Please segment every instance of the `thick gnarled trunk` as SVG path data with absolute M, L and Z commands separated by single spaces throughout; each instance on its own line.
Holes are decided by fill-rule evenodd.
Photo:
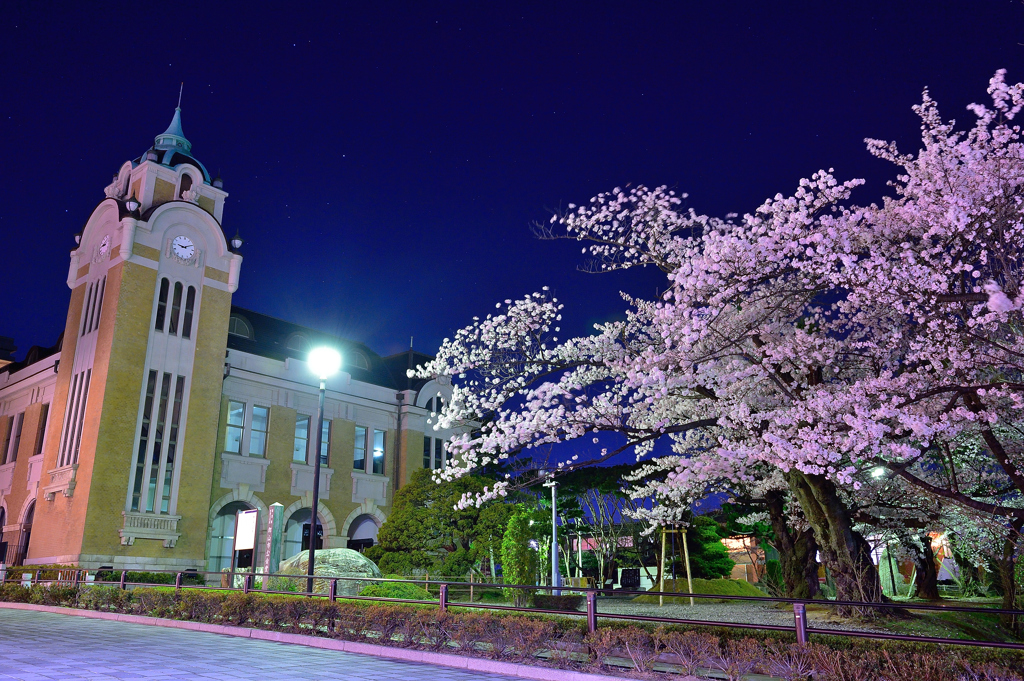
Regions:
M 926 535 L 917 537 L 923 547 L 922 551 L 917 551 L 916 546 L 912 552 L 916 571 L 915 582 L 917 598 L 929 600 L 940 600 L 937 582 L 937 573 L 934 554 L 931 547 L 931 539 Z
M 870 547 L 865 539 L 855 530 L 852 515 L 840 498 L 833 482 L 820 475 L 813 475 L 791 470 L 787 475 L 787 481 L 806 518 L 813 529 L 820 553 L 835 582 L 838 600 L 876 603 L 884 600 L 877 570 L 872 561 Z M 870 617 L 878 614 L 874 608 L 862 608 L 857 614 Z
M 776 541 L 776 547 L 779 553 L 781 570 L 786 598 L 814 599 L 820 594 L 820 588 L 818 577 L 817 546 L 812 528 L 799 532 L 789 527 L 784 507 L 784 494 L 778 490 L 766 493 L 766 503 L 772 528 Z

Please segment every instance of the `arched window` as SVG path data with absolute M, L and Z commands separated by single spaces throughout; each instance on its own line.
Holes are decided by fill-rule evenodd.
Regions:
M 182 299 L 183 285 L 181 282 L 176 282 L 174 286 L 174 290 L 171 309 L 171 314 L 168 327 L 168 333 L 172 335 L 177 335 L 178 323 Z
M 229 320 L 229 325 L 228 332 L 229 334 L 251 339 L 254 337 L 252 328 L 246 320 L 241 317 L 232 315 Z
M 241 501 L 234 501 L 224 506 L 218 513 L 211 526 L 210 567 L 212 571 L 220 571 L 231 566 L 231 555 L 234 543 L 236 516 L 238 511 L 252 509 L 250 505 Z
M 182 338 L 190 339 L 194 309 L 196 288 L 190 285 L 187 290 L 184 316 L 182 326 Z
M 177 197 L 181 198 L 185 192 L 191 189 L 193 182 L 191 175 L 186 173 L 181 176 L 179 192 Z
M 166 277 L 161 280 L 160 286 L 155 325 L 156 330 L 162 331 L 164 327 L 168 294 L 169 290 L 169 281 Z
M 305 508 L 295 511 L 285 524 L 282 560 L 286 560 L 304 551 L 308 550 L 311 533 L 310 528 L 311 508 Z M 317 549 L 323 548 L 323 519 L 318 517 L 317 530 Z
M 362 551 L 376 543 L 379 527 L 378 522 L 375 517 L 368 515 L 360 515 L 351 523 L 349 531 L 348 544 L 347 548 L 358 551 Z
M 344 356 L 344 361 L 348 366 L 365 370 L 369 370 L 369 364 L 365 355 L 357 351 L 351 351 Z
M 294 334 L 287 340 L 286 347 L 289 349 L 304 353 L 309 351 L 310 347 L 309 341 L 303 334 Z

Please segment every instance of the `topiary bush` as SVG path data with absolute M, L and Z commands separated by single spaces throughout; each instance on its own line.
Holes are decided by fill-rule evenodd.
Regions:
M 392 598 L 413 600 L 436 601 L 437 597 L 431 594 L 421 587 L 411 583 L 403 582 L 381 582 L 365 586 L 358 595 L 379 598 Z

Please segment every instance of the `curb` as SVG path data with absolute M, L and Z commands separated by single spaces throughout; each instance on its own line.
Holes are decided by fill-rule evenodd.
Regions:
M 496 661 L 452 654 L 421 651 L 350 641 L 322 638 L 308 635 L 269 631 L 229 625 L 222 625 L 62 607 L 20 603 L 0 602 L 0 608 L 43 612 L 145 625 L 196 631 L 352 653 L 439 666 L 452 667 L 472 671 L 496 674 L 540 681 L 628 681 L 622 677 L 618 677 L 514 663 Z

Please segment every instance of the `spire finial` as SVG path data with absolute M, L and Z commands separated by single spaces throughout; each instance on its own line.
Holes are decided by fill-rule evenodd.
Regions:
M 182 81 L 179 91 L 179 98 L 177 106 L 178 109 L 180 109 L 182 95 L 183 89 L 183 83 Z

